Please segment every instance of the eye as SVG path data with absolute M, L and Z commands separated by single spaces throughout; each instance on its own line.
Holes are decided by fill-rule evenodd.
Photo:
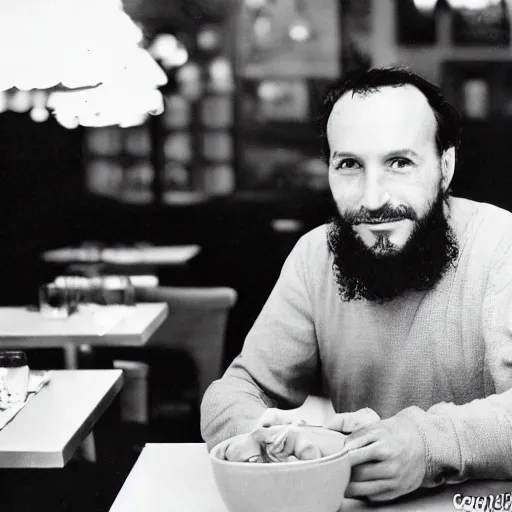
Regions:
M 396 158 L 392 158 L 389 162 L 390 163 L 389 167 L 394 170 L 403 170 L 408 169 L 408 168 L 413 166 L 413 162 L 406 158 L 400 157 L 394 157 Z
M 337 165 L 336 168 L 339 169 L 347 171 L 352 171 L 357 170 L 362 168 L 361 164 L 356 160 L 351 158 L 341 160 Z

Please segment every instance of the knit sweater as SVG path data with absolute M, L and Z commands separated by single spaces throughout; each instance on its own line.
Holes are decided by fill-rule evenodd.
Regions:
M 374 409 L 383 419 L 396 415 L 406 428 L 418 429 L 425 446 L 427 472 L 422 486 L 434 486 L 444 482 L 454 483 L 471 478 L 512 479 L 512 214 L 494 206 L 458 198 L 450 198 L 449 220 L 459 244 L 459 257 L 435 287 L 427 291 L 410 291 L 391 301 L 380 303 L 363 300 L 344 302 L 340 299 L 333 271 L 333 260 L 327 246 L 327 225 L 320 226 L 302 237 L 288 256 L 276 285 L 246 339 L 241 353 L 232 363 L 222 378 L 213 383 L 205 394 L 201 407 L 201 432 L 209 448 L 225 438 L 249 431 L 267 407 L 296 408 L 305 401 L 315 376 L 321 371 L 325 388 L 337 412 L 351 412 L 366 407 Z

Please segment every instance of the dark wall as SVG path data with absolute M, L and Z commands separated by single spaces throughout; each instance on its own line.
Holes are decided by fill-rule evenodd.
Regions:
M 465 121 L 463 128 L 459 164 L 452 185 L 454 194 L 480 201 L 487 202 L 512 211 L 512 174 L 511 170 L 512 154 L 512 122 L 505 118 L 491 121 Z
M 44 123 L 35 123 L 25 114 L 8 113 L 0 114 L 0 302 L 5 305 L 25 302 L 30 297 L 35 297 L 37 283 L 42 270 L 37 257 L 42 250 L 60 244 L 71 237 L 76 227 L 75 213 L 82 196 L 83 167 L 81 157 L 81 130 L 65 130 L 52 119 Z

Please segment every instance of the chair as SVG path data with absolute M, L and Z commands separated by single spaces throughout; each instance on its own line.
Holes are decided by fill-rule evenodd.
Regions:
M 236 291 L 227 287 L 197 288 L 164 287 L 154 288 L 136 288 L 136 301 L 141 302 L 166 302 L 168 306 L 168 317 L 144 347 L 178 348 L 186 351 L 192 358 L 198 370 L 198 381 L 199 399 L 201 399 L 208 386 L 215 380 L 221 376 L 226 326 L 230 309 L 235 305 L 237 298 Z
M 143 347 L 122 347 L 102 350 L 110 353 L 115 367 L 125 370 L 125 385 L 121 393 L 121 418 L 126 422 L 146 423 L 150 420 L 158 420 L 176 416 L 195 414 L 204 393 L 211 382 L 221 376 L 227 321 L 230 309 L 235 305 L 238 296 L 234 289 L 223 287 L 201 288 L 179 287 L 135 287 L 136 302 L 166 302 L 168 306 L 168 317 Z M 145 373 L 148 377 L 140 377 Z

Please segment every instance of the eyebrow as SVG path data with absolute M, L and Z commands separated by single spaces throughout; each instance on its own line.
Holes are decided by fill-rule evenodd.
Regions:
M 420 155 L 418 155 L 415 151 L 408 149 L 399 149 L 390 152 L 383 156 L 386 159 L 395 156 L 412 157 L 417 159 L 421 159 Z M 355 159 L 360 158 L 358 155 L 350 152 L 334 151 L 332 158 L 332 160 L 337 160 L 341 158 L 353 158 Z

